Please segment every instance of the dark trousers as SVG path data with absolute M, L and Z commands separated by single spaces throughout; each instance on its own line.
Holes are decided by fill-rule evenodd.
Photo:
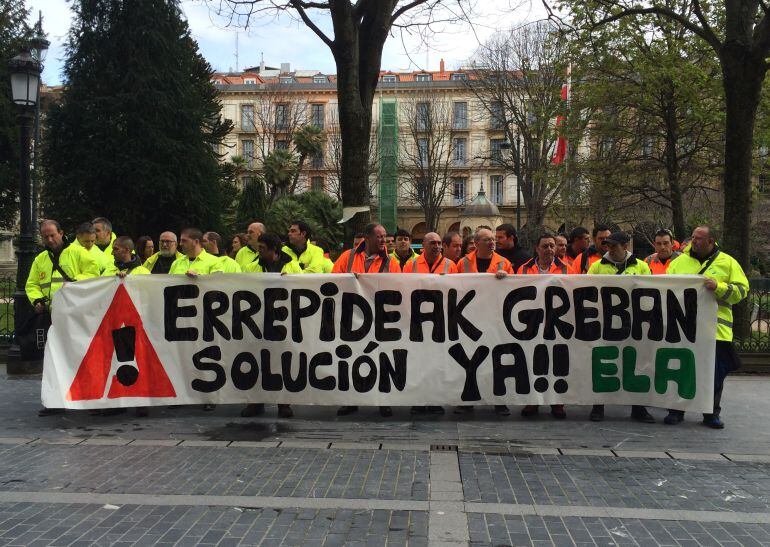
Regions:
M 725 380 L 729 373 L 740 368 L 740 359 L 736 351 L 732 342 L 722 341 L 716 341 L 716 351 L 714 381 L 714 396 L 713 409 L 712 413 L 704 413 L 704 418 L 709 418 L 713 416 L 720 417 L 721 408 L 720 404 Z M 684 417 L 685 412 L 677 410 L 669 410 L 669 412 L 679 414 Z

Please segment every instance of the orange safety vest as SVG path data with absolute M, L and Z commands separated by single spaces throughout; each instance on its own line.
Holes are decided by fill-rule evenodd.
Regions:
M 602 258 L 602 254 L 595 250 L 589 254 L 587 254 L 592 248 L 589 249 L 578 255 L 572 262 L 570 274 L 586 274 L 591 265 Z
M 565 255 L 563 258 L 559 257 L 555 257 L 560 260 L 570 269 L 573 263 L 573 260 L 568 256 L 570 255 Z
M 653 275 L 662 275 L 667 273 L 668 266 L 672 260 L 678 257 L 681 253 L 677 251 L 674 251 L 667 261 L 663 262 L 658 256 L 658 253 L 654 253 L 645 258 L 645 261 L 648 265 Z
M 449 274 L 457 273 L 457 268 L 454 262 L 442 255 L 434 264 L 432 268 L 427 264 L 424 255 L 421 255 L 408 261 L 403 268 L 403 273 Z
M 499 271 L 504 271 L 510 274 L 514 274 L 511 264 L 507 259 L 495 252 L 493 252 L 489 268 L 486 271 L 486 273 L 495 273 Z M 477 268 L 476 259 L 476 251 L 468 254 L 459 260 L 457 267 L 458 273 L 479 273 Z
M 366 256 L 364 250 L 364 246 L 360 246 L 358 250 L 351 249 L 346 251 L 337 259 L 331 273 L 401 273 L 401 269 L 397 261 L 393 260 L 387 253 L 384 257 L 380 255 L 376 256 L 369 266 L 368 271 L 365 267 Z
M 536 257 L 535 257 L 525 263 L 518 269 L 517 274 L 521 275 L 532 274 L 541 274 L 538 266 Z M 556 274 L 570 274 L 568 265 L 558 258 L 555 258 L 551 265 L 548 272 L 543 272 L 541 273 Z

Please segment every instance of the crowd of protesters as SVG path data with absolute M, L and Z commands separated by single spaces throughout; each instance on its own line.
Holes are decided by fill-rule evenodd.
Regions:
M 390 235 L 381 224 L 371 224 L 353 238 L 353 246 L 333 261 L 322 243 L 314 242 L 310 225 L 300 220 L 290 222 L 285 235 L 267 232 L 261 222 L 250 223 L 245 233 L 235 235 L 228 251 L 220 234 L 187 227 L 178 234 L 169 230 L 158 235 L 157 248 L 152 237 L 144 236 L 134 241 L 128 236 L 117 237 L 108 219 L 100 217 L 77 228 L 74 241 L 68 242 L 59 224 L 52 219 L 41 222 L 40 233 L 45 249 L 35 258 L 26 286 L 27 296 L 38 314 L 50 309 L 52 295 L 65 283 L 98 276 L 172 274 L 194 277 L 216 273 L 277 273 L 289 275 L 307 273 L 412 273 L 446 275 L 488 272 L 500 280 L 509 275 L 629 275 L 694 274 L 704 276 L 704 285 L 714 296 L 718 305 L 714 401 L 713 412 L 703 415 L 703 424 L 716 430 L 725 427 L 719 413 L 724 377 L 741 365 L 732 343 L 732 307 L 748 295 L 748 281 L 738 262 L 719 249 L 713 230 L 705 225 L 695 228 L 690 239 L 679 244 L 668 229 L 659 229 L 654 238 L 655 252 L 646 258 L 634 255 L 629 234 L 598 224 L 591 231 L 579 226 L 567 234 L 542 233 L 530 251 L 519 244 L 515 227 L 507 223 L 494 228 L 483 225 L 464 239 L 457 231 L 442 235 L 432 232 L 423 235 L 421 253 L 414 249 L 410 232 L 401 229 Z M 656 421 L 644 406 L 631 406 L 631 418 L 648 424 Z M 412 406 L 412 414 L 444 414 L 443 406 Z M 248 418 L 265 412 L 263 403 L 248 404 L 240 414 Z M 663 422 L 674 426 L 683 420 L 684 412 L 670 409 Z M 593 421 L 604 420 L 604 405 L 594 405 L 588 417 Z M 551 405 L 551 415 L 558 420 L 567 417 L 564 405 Z M 540 412 L 536 405 L 526 405 L 521 411 L 521 417 L 532 418 Z M 293 415 L 290 405 L 278 405 L 278 415 L 287 419 Z M 339 407 L 337 415 L 347 415 L 359 410 L 354 406 Z M 510 415 L 509 407 L 497 404 L 494 410 L 499 415 Z M 472 406 L 459 406 L 453 411 L 459 414 L 474 411 Z M 379 406 L 381 416 L 392 416 L 392 408 Z M 58 413 L 64 410 L 43 408 L 40 416 Z M 106 409 L 101 414 L 119 413 L 126 409 Z M 147 408 L 139 408 L 136 414 L 146 416 Z M 203 410 L 212 410 L 215 405 L 205 405 Z

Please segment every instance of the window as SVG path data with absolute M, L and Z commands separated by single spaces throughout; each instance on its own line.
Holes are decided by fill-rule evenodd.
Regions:
M 398 77 L 395 75 L 383 75 L 382 78 L 382 82 L 387 83 L 395 83 L 398 81 Z
M 417 116 L 416 125 L 417 123 L 417 129 L 422 131 L 427 130 L 430 126 L 430 104 L 426 102 L 421 102 L 417 104 L 416 114 Z
M 504 139 L 490 139 L 490 157 L 492 164 L 496 164 L 498 165 L 503 163 L 503 150 L 502 146 L 505 141 Z
M 254 105 L 241 105 L 241 126 L 242 130 L 247 131 L 255 131 L 255 112 Z
M 245 188 L 250 185 L 254 183 L 255 179 L 254 177 L 250 176 L 242 176 L 241 179 L 242 188 Z
M 431 74 L 417 74 L 415 77 L 415 81 L 418 82 L 428 82 L 432 80 L 432 78 Z
M 286 140 L 277 140 L 275 145 L 275 149 L 278 150 L 288 150 L 288 141 Z
M 244 84 L 251 85 L 256 84 L 256 79 L 252 78 L 247 78 L 245 79 L 244 80 Z
M 495 101 L 490 104 L 490 127 L 493 129 L 503 129 L 505 125 L 504 113 L 503 104 L 499 101 Z
M 428 139 L 424 138 L 418 138 L 417 141 L 418 163 L 419 167 L 427 167 L 429 159 L 429 146 Z
M 761 194 L 770 194 L 770 175 L 761 172 L 758 176 L 758 192 Z
M 243 140 L 242 143 L 242 157 L 246 160 L 248 169 L 254 167 L 254 140 Z
M 453 105 L 453 128 L 458 130 L 467 129 L 468 125 L 467 106 L 467 102 L 455 102 Z
M 453 164 L 456 166 L 462 166 L 466 165 L 466 159 L 467 139 L 463 138 L 454 138 L 453 141 Z
M 310 182 L 310 191 L 317 191 L 324 192 L 324 178 L 321 176 L 312 176 Z
M 276 129 L 288 129 L 288 117 L 289 113 L 287 104 L 277 104 L 276 107 L 275 117 L 275 121 Z
M 316 84 L 320 84 L 327 83 L 327 77 L 323 75 L 317 75 L 313 77 L 313 83 Z
M 466 178 L 452 178 L 453 197 L 453 201 L 454 205 L 463 205 L 466 200 Z
M 419 203 L 426 203 L 429 198 L 429 183 L 428 179 L 424 177 L 421 177 L 416 180 L 416 198 Z
M 324 104 L 311 104 L 311 125 L 320 128 L 324 128 L 324 121 L 325 117 Z
M 279 78 L 279 82 L 282 84 L 289 84 L 293 83 L 294 80 L 293 77 L 287 76 L 289 77 L 281 77 Z
M 490 201 L 498 205 L 503 203 L 504 193 L 504 179 L 502 175 L 492 175 L 490 178 Z
M 458 81 L 462 81 L 467 80 L 467 78 L 466 74 L 462 73 L 453 73 L 451 76 L 451 80 Z
M 318 153 L 313 155 L 311 162 L 311 167 L 315 169 L 320 169 L 324 167 L 324 151 L 322 147 Z

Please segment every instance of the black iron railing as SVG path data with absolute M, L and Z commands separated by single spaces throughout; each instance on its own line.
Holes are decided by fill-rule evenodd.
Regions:
M 745 353 L 770 353 L 770 278 L 756 278 L 750 280 L 750 288 L 747 300 L 748 309 L 746 319 L 749 323 L 746 336 L 740 338 L 736 335 L 735 343 L 739 351 Z M 742 329 L 736 329 L 736 334 L 742 331 Z
M 14 316 L 13 295 L 15 288 L 15 276 L 2 276 L 0 279 L 0 347 L 8 346 L 12 343 L 14 332 Z

